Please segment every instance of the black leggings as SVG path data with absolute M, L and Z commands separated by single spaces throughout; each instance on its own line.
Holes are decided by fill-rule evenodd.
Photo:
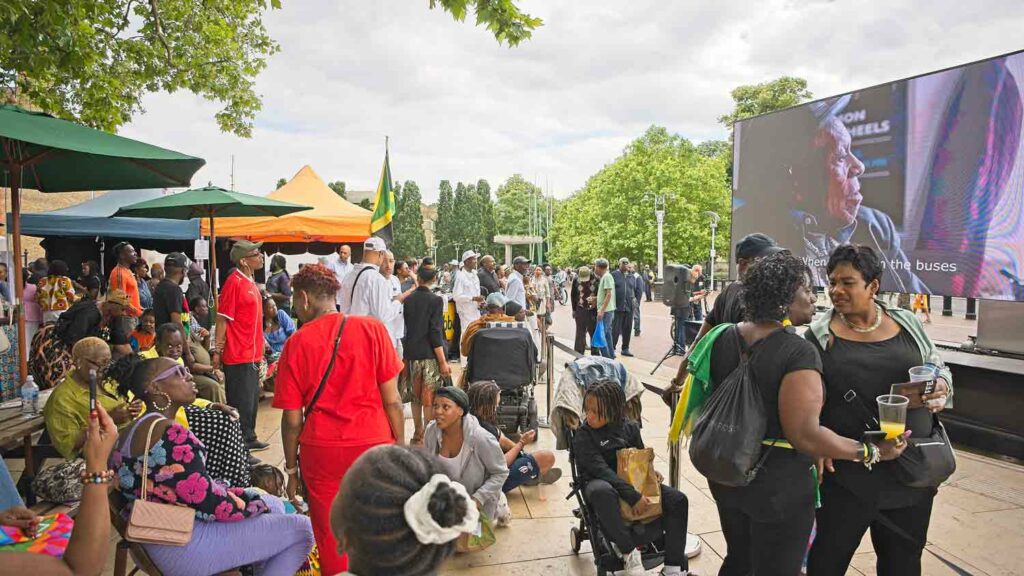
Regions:
M 795 576 L 799 574 L 806 551 L 814 519 L 813 506 L 795 508 L 789 515 L 770 521 L 761 521 L 752 516 L 742 508 L 716 499 L 722 529 L 726 542 L 727 553 L 718 576 Z
M 822 487 L 822 506 L 817 513 L 817 534 L 809 557 L 808 572 L 810 576 L 845 575 L 850 562 L 866 531 L 870 529 L 872 543 L 877 557 L 876 570 L 878 576 L 920 576 L 923 545 L 926 541 L 934 494 L 911 506 L 881 511 L 867 503 L 836 481 L 827 476 Z M 883 515 L 908 535 L 914 538 L 915 542 L 895 532 L 879 520 L 879 515 Z
M 586 483 L 585 492 L 587 503 L 599 519 L 603 533 L 619 550 L 622 554 L 627 554 L 646 541 L 639 541 L 634 537 L 634 533 L 622 518 L 618 492 L 605 480 L 591 480 Z M 681 566 L 685 570 L 689 567 L 685 551 L 688 516 L 688 500 L 683 492 L 665 485 L 661 485 L 663 515 L 659 522 L 664 533 L 665 545 L 665 565 Z

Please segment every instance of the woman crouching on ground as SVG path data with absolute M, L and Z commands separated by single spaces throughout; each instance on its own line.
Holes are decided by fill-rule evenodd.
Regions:
M 554 484 L 562 475 L 561 469 L 554 468 L 555 454 L 549 450 L 538 450 L 529 454 L 524 447 L 536 440 L 536 431 L 530 430 L 524 433 L 517 442 L 513 442 L 500 431 L 497 425 L 497 410 L 500 398 L 500 388 L 492 380 L 473 383 L 469 388 L 470 412 L 476 417 L 483 428 L 497 439 L 504 454 L 506 463 L 509 469 L 509 475 L 503 486 L 502 491 L 508 493 L 521 485 Z

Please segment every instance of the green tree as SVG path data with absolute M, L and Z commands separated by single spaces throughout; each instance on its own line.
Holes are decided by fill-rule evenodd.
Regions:
M 279 178 L 276 184 L 275 190 L 280 188 L 287 184 L 288 180 L 285 178 Z
M 476 185 L 477 201 L 477 207 L 479 211 L 479 221 L 480 225 L 479 232 L 482 252 L 495 255 L 501 247 L 494 245 L 494 238 L 496 230 L 496 226 L 493 200 L 491 196 L 491 190 L 489 182 L 485 179 L 480 179 Z
M 394 242 L 393 251 L 398 258 L 420 257 L 427 253 L 427 249 L 423 227 L 423 219 L 421 209 L 422 198 L 417 184 L 411 180 L 407 180 L 401 188 L 400 196 L 396 196 L 397 209 L 394 219 Z
M 262 19 L 269 9 L 281 9 L 281 0 L 6 0 L 0 3 L 0 90 L 6 90 L 10 100 L 68 119 L 113 132 L 141 111 L 142 98 L 149 92 L 186 90 L 223 106 L 215 117 L 222 131 L 245 137 L 252 135 L 253 121 L 262 104 L 254 82 L 279 47 L 269 36 Z M 529 38 L 542 21 L 519 10 L 514 0 L 430 0 L 430 9 L 439 5 L 459 21 L 464 21 L 470 9 L 475 12 L 477 25 L 485 25 L 499 42 L 514 46 Z
M 546 221 L 542 218 L 535 217 L 538 211 L 542 213 L 544 205 L 543 194 L 540 188 L 524 179 L 521 175 L 515 174 L 498 187 L 496 194 L 496 202 L 494 206 L 495 226 L 496 234 L 509 235 L 532 235 L 546 236 Z M 513 255 L 529 255 L 530 249 L 527 245 L 513 246 Z
M 807 88 L 806 80 L 794 77 L 784 76 L 775 80 L 751 85 L 742 85 L 732 90 L 731 95 L 735 103 L 734 110 L 730 113 L 719 117 L 718 121 L 731 131 L 735 122 L 747 118 L 793 106 L 812 98 L 813 94 Z
M 515 46 L 532 36 L 532 31 L 543 25 L 542 20 L 520 11 L 513 0 L 430 0 L 431 10 L 439 5 L 449 12 L 457 21 L 464 21 L 470 8 L 476 13 L 476 25 L 484 25 L 492 32 L 499 43 L 507 43 L 511 46 Z
M 373 201 L 368 198 L 364 198 L 357 204 L 361 207 L 367 210 L 373 210 Z
M 336 181 L 328 183 L 328 187 L 343 199 L 347 199 L 346 190 L 346 185 L 344 181 Z
M 731 143 L 724 140 L 710 140 L 704 141 L 697 145 L 696 149 L 699 154 L 709 158 L 727 158 L 731 156 L 733 152 Z
M 701 154 L 691 142 L 660 127 L 652 126 L 645 134 L 628 145 L 622 155 L 590 177 L 584 186 L 557 208 L 552 229 L 552 261 L 559 265 L 578 265 L 591 262 L 598 257 L 613 259 L 624 256 L 636 261 L 654 266 L 657 258 L 656 226 L 653 202 L 655 193 L 667 195 L 664 231 L 665 263 L 706 261 L 710 247 L 710 231 L 704 211 L 714 211 L 722 217 L 716 241 L 722 246 L 729 245 L 730 192 L 725 179 L 725 158 L 710 158 Z
M 435 227 L 435 241 L 437 245 L 437 262 L 442 263 L 454 258 L 456 250 L 455 244 L 458 240 L 456 236 L 456 223 L 454 209 L 454 194 L 450 182 L 442 179 L 439 186 L 439 194 L 437 216 Z

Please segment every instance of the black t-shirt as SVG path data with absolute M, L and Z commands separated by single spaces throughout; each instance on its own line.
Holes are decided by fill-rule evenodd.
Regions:
M 172 313 L 182 313 L 184 297 L 183 293 L 179 285 L 165 277 L 156 287 L 153 294 L 153 307 L 157 326 L 170 322 Z
M 714 308 L 708 313 L 706 320 L 710 326 L 715 326 L 722 323 L 738 323 L 742 321 L 744 312 L 742 299 L 743 291 L 743 284 L 737 280 L 725 288 L 717 297 L 714 304 Z
M 479 425 L 496 438 L 496 439 L 500 441 L 501 434 L 497 427 L 492 424 L 483 421 L 478 419 Z
M 78 283 L 85 287 L 87 291 L 95 290 L 99 291 L 101 287 L 101 283 L 100 278 L 96 275 L 91 275 L 87 276 L 80 276 L 77 280 Z
M 888 393 L 892 384 L 908 381 L 908 369 L 921 363 L 921 353 L 913 337 L 902 329 L 895 337 L 879 342 L 857 342 L 834 337 L 830 349 L 821 352 L 826 391 L 826 401 L 822 413 L 822 424 L 842 436 L 859 440 L 866 429 L 877 429 L 872 419 L 878 416 L 876 397 Z M 835 461 L 835 480 L 859 496 L 883 509 L 911 506 L 935 491 L 929 488 L 917 489 L 904 486 L 898 482 L 893 474 L 894 462 L 881 462 L 868 471 L 862 464 L 848 461 Z M 913 431 L 913 437 L 927 437 L 932 431 L 932 417 L 925 407 L 908 410 L 905 428 Z M 851 403 L 844 398 L 851 389 L 857 394 Z
M 739 507 L 757 520 L 767 522 L 779 521 L 799 508 L 813 505 L 815 486 L 810 469 L 813 462 L 810 457 L 789 448 L 774 447 L 754 480 L 748 486 L 735 488 L 709 483 L 715 499 Z M 814 370 L 820 373 L 822 369 L 821 361 L 814 346 L 796 334 L 794 328 L 790 327 L 775 332 L 750 346 L 752 374 L 763 398 L 767 420 L 766 438 L 783 439 L 778 407 L 778 395 L 782 379 L 786 374 L 800 370 Z M 740 348 L 733 327 L 720 334 L 714 345 L 711 356 L 711 375 L 713 384 L 722 383 L 740 363 Z
M 705 275 L 701 274 L 692 284 L 692 292 L 694 293 L 704 291 L 706 290 L 707 279 Z

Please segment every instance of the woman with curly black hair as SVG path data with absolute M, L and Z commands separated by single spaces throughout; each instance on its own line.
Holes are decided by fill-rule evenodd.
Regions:
M 716 502 L 728 550 L 719 576 L 754 574 L 788 576 L 799 574 L 814 520 L 816 482 L 812 469 L 817 458 L 825 457 L 871 464 L 898 457 L 905 446 L 902 437 L 875 445 L 840 436 L 818 423 L 824 399 L 821 361 L 814 346 L 796 334 L 793 327 L 811 322 L 816 306 L 809 270 L 802 260 L 784 251 L 756 261 L 745 274 L 743 299 L 746 321 L 719 330 L 710 353 L 711 387 L 723 383 L 740 364 L 741 356 L 749 357 L 751 373 L 764 405 L 767 423 L 763 450 L 769 451 L 753 482 L 743 487 L 731 487 L 708 481 Z

